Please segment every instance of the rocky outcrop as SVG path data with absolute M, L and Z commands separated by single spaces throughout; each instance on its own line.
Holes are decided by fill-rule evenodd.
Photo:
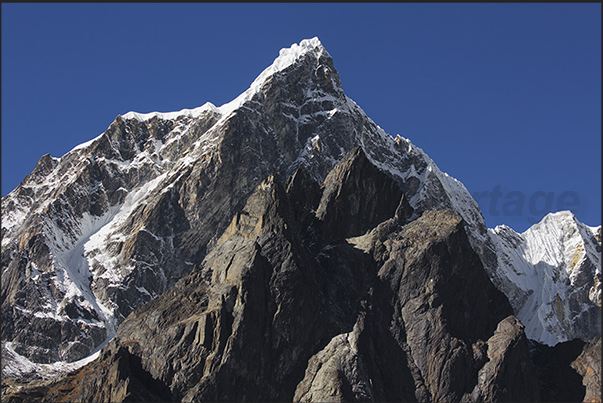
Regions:
M 524 327 L 514 316 L 510 316 L 500 322 L 494 334 L 487 342 L 487 352 L 488 362 L 479 370 L 478 382 L 471 395 L 471 401 L 503 401 L 518 402 L 522 401 L 531 402 L 540 401 L 540 391 L 535 383 L 536 377 L 536 371 L 530 359 L 527 340 L 524 331 Z
M 582 383 L 585 388 L 585 393 L 581 400 L 588 402 L 601 402 L 602 398 L 601 373 L 601 338 L 599 337 L 586 342 L 581 353 L 570 365 L 582 378 Z
M 601 343 L 599 337 L 586 342 L 577 339 L 567 342 L 560 343 L 552 347 L 531 341 L 532 359 L 535 364 L 542 400 L 548 402 L 601 402 Z
M 472 250 L 461 218 L 449 210 L 429 211 L 408 222 L 413 215 L 402 193 L 388 175 L 370 165 L 360 150 L 354 150 L 336 166 L 322 189 L 301 170 L 284 183 L 274 174 L 261 183 L 236 215 L 201 264 L 161 296 L 134 311 L 121 325 L 115 338 L 96 361 L 57 382 L 48 384 L 43 401 L 56 397 L 50 391 L 63 391 L 74 400 L 90 400 L 92 394 L 120 401 L 141 397 L 181 401 L 494 401 L 538 399 L 538 388 L 522 326 L 513 316 L 507 298 L 492 285 L 477 254 Z M 368 201 L 371 196 L 371 209 L 355 209 L 344 189 L 353 189 L 357 200 Z M 334 232 L 327 223 L 337 221 L 350 223 L 351 232 Z M 364 229 L 354 221 L 370 222 L 386 216 L 381 223 L 358 235 Z M 35 392 L 27 389 L 14 395 L 23 398 Z M 95 368 L 103 368 L 98 375 L 82 376 Z M 305 197 L 298 198 L 302 188 L 308 188 Z
M 316 213 L 317 218 L 323 222 L 322 230 L 327 238 L 333 240 L 346 238 L 360 235 L 385 220 L 393 216 L 402 196 L 402 192 L 395 181 L 379 172 L 375 166 L 369 162 L 361 148 L 357 147 L 338 163 L 325 180 L 325 189 Z M 375 176 L 382 177 L 384 181 L 376 181 Z M 408 205 L 409 213 L 412 209 Z
M 378 274 L 385 288 L 381 288 L 392 300 L 391 322 L 390 333 L 406 356 L 407 366 L 415 384 L 415 398 L 420 401 L 493 400 L 500 398 L 487 390 L 482 396 L 473 393 L 478 382 L 478 373 L 488 360 L 485 356 L 492 335 L 501 321 L 513 313 L 503 294 L 494 288 L 487 276 L 478 257 L 470 247 L 460 218 L 449 211 L 427 211 L 418 219 L 402 227 L 393 220 L 387 220 L 366 236 L 354 240 L 359 246 L 371 252 L 380 267 Z M 533 388 L 521 388 L 518 381 L 515 393 L 526 398 L 533 395 Z M 526 335 L 516 342 L 520 347 L 518 355 L 528 353 Z M 529 355 L 524 357 L 524 364 L 530 366 Z M 501 338 L 505 340 L 517 337 L 505 334 Z M 404 396 L 399 396 L 390 400 L 403 400 Z M 525 376 L 530 379 L 530 373 L 520 375 L 516 372 L 517 376 Z M 509 362 L 507 355 L 502 360 Z
M 167 387 L 151 377 L 147 371 L 142 368 L 140 358 L 129 353 L 127 349 L 111 341 L 97 360 L 72 373 L 67 374 L 58 382 L 44 382 L 40 385 L 28 388 L 18 388 L 14 391 L 3 391 L 2 401 L 9 403 L 58 402 L 74 402 L 85 401 L 93 403 L 120 402 L 166 402 L 171 400 L 171 393 Z

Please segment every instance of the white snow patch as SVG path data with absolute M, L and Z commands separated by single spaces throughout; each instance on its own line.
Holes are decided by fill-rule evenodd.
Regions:
M 103 133 L 88 141 L 80 144 L 76 146 L 67 153 L 66 154 L 66 155 L 75 151 L 86 148 L 93 144 L 96 140 L 100 139 L 104 133 L 103 131 Z
M 165 120 L 169 120 L 176 119 L 180 117 L 187 117 L 196 118 L 202 115 L 203 113 L 208 111 L 219 112 L 218 107 L 217 109 L 211 102 L 207 102 L 199 107 L 192 109 L 183 109 L 179 111 L 173 112 L 160 112 L 140 113 L 131 111 L 121 116 L 125 120 L 132 119 L 142 122 L 149 120 L 155 117 Z
M 79 223 L 79 236 L 76 240 L 72 241 L 67 237 L 51 223 L 46 222 L 45 233 L 47 239 L 56 239 L 55 243 L 51 241 L 51 246 L 55 270 L 55 286 L 65 293 L 61 303 L 57 305 L 54 312 L 48 311 L 43 314 L 50 315 L 54 314 L 56 319 L 60 318 L 60 310 L 62 305 L 75 299 L 84 308 L 96 312 L 104 323 L 108 333 L 111 337 L 115 334 L 116 326 L 112 309 L 106 306 L 95 296 L 90 287 L 90 279 L 92 275 L 88 261 L 84 256 L 86 243 L 112 220 L 120 206 L 112 206 L 103 216 L 98 217 L 85 213 Z
M 32 362 L 26 357 L 19 354 L 14 350 L 11 342 L 2 342 L 3 357 L 2 358 L 3 364 L 2 377 L 25 378 L 30 378 L 37 375 L 43 379 L 50 379 L 59 375 L 75 370 L 84 366 L 98 358 L 100 352 L 112 339 L 115 335 L 110 335 L 105 341 L 95 348 L 91 354 L 80 360 L 73 362 L 69 362 L 61 361 L 50 364 L 41 364 Z

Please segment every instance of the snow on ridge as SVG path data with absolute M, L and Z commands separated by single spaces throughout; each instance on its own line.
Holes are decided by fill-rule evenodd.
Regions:
M 198 117 L 203 113 L 207 111 L 212 111 L 220 115 L 220 120 L 222 121 L 258 93 L 266 80 L 273 75 L 285 69 L 293 64 L 302 56 L 309 53 L 315 52 L 317 60 L 322 55 L 330 56 L 317 37 L 302 40 L 299 44 L 294 43 L 290 48 L 282 48 L 279 52 L 279 56 L 274 60 L 272 64 L 262 71 L 252 83 L 248 89 L 233 100 L 218 107 L 209 102 L 199 107 L 192 109 L 184 109 L 174 112 L 160 112 L 140 113 L 131 111 L 121 116 L 125 120 L 135 120 L 142 122 L 149 120 L 155 117 L 165 120 L 172 120 L 182 116 L 186 116 L 194 118 Z M 75 147 L 72 151 L 87 147 L 102 135 L 102 134 L 89 141 Z
M 317 58 L 324 54 L 330 56 L 317 37 L 312 37 L 314 38 L 302 40 L 299 44 L 294 44 L 289 48 L 284 48 L 279 51 L 279 55 L 270 66 L 265 69 L 253 82 L 250 87 L 250 88 L 258 89 L 265 81 L 269 77 L 285 69 L 294 63 L 303 55 L 312 52 L 317 53 Z
M 183 116 L 187 117 L 196 118 L 200 116 L 205 112 L 212 111 L 216 113 L 220 113 L 219 109 L 210 102 L 207 102 L 203 105 L 193 109 L 187 109 L 187 108 L 172 112 L 158 112 L 140 113 L 132 111 L 120 116 L 123 120 L 136 120 L 140 122 L 144 122 L 153 118 L 156 117 L 163 120 L 173 120 Z M 76 146 L 64 155 L 67 155 L 75 151 L 87 148 L 104 135 L 106 131 L 90 140 Z M 60 160 L 60 158 L 51 157 L 56 160 Z
M 179 111 L 171 112 L 158 112 L 140 113 L 131 111 L 121 116 L 122 119 L 129 120 L 135 120 L 142 122 L 149 120 L 155 117 L 165 120 L 172 120 L 182 116 L 185 116 L 193 118 L 199 117 L 203 113 L 207 111 L 213 111 L 219 113 L 218 108 L 210 102 L 207 102 L 203 105 L 193 109 L 188 109 L 186 108 Z M 106 131 L 102 133 L 90 140 L 75 146 L 67 153 L 65 155 L 78 150 L 86 148 L 92 144 L 101 137 Z
M 324 54 L 329 55 L 322 45 L 317 36 L 310 39 L 305 39 L 300 42 L 299 45 L 294 43 L 290 48 L 284 48 L 279 51 L 279 55 L 270 66 L 263 71 L 254 81 L 251 85 L 251 87 L 260 86 L 268 77 L 273 75 L 278 72 L 283 70 L 291 65 L 299 58 L 306 53 L 315 52 L 317 53 L 317 58 Z
M 595 281 L 587 291 L 590 302 L 583 302 L 575 292 L 574 283 L 579 284 L 579 288 L 583 288 L 582 282 L 601 273 L 600 254 L 594 240 L 593 227 L 583 225 L 570 210 L 547 214 L 543 219 L 520 234 L 504 224 L 487 230 L 497 250 L 499 269 L 498 274 L 504 278 L 504 292 L 519 299 L 510 298 L 518 317 L 526 327 L 525 331 L 528 338 L 551 345 L 581 336 L 574 332 L 575 321 L 580 319 L 581 312 L 589 311 L 601 296 Z M 585 264 L 588 259 L 592 265 Z
M 317 37 L 309 39 L 304 39 L 298 44 L 294 43 L 291 47 L 281 49 L 278 56 L 270 66 L 263 70 L 246 91 L 233 100 L 218 107 L 209 102 L 195 109 L 185 109 L 175 112 L 160 112 L 140 113 L 131 111 L 121 116 L 124 119 L 134 119 L 142 122 L 156 117 L 167 120 L 174 119 L 183 116 L 198 117 L 204 112 L 210 110 L 217 112 L 223 117 L 225 117 L 249 100 L 259 91 L 263 83 L 271 76 L 285 69 L 294 63 L 303 55 L 312 52 L 317 52 L 317 58 L 324 54 L 330 56 Z
M 194 118 L 198 117 L 204 112 L 208 111 L 212 111 L 217 112 L 218 108 L 210 102 L 206 102 L 205 104 L 196 108 L 192 109 L 183 109 L 179 111 L 171 112 L 160 112 L 140 113 L 131 111 L 121 116 L 123 119 L 130 120 L 137 120 L 141 122 L 151 119 L 155 117 L 165 120 L 170 120 L 175 119 L 182 116 L 186 116 Z
M 294 44 L 289 48 L 284 48 L 280 50 L 279 55 L 270 66 L 263 70 L 259 75 L 252 83 L 248 89 L 232 101 L 222 105 L 218 108 L 223 117 L 226 117 L 246 102 L 250 100 L 255 94 L 259 92 L 261 87 L 268 78 L 290 66 L 298 60 L 301 56 L 311 52 L 315 52 L 317 59 L 323 54 L 330 56 L 317 37 L 302 40 L 299 44 Z
M 92 144 L 97 140 L 102 137 L 102 135 L 106 132 L 103 132 L 94 138 L 90 140 L 75 146 L 75 147 L 71 149 L 68 153 L 64 154 L 66 155 L 75 151 L 86 148 Z
M 452 207 L 465 221 L 470 227 L 475 228 L 481 226 L 485 227 L 485 222 L 482 215 L 473 215 L 471 211 L 479 211 L 479 207 L 462 182 L 442 171 L 430 157 L 426 154 L 424 150 L 414 144 L 408 139 L 398 134 L 395 139 L 391 135 L 387 133 L 370 118 L 357 103 L 350 98 L 346 96 L 346 105 L 349 110 L 356 110 L 367 118 L 368 121 L 376 126 L 378 135 L 387 143 L 393 155 L 399 157 L 399 151 L 395 150 L 394 144 L 402 142 L 406 143 L 408 146 L 406 153 L 415 155 L 425 162 L 427 166 L 420 176 L 421 182 L 425 187 L 429 173 L 433 172 L 442 185 L 447 195 L 449 196 Z M 395 166 L 396 162 L 388 163 L 384 163 L 374 158 L 368 152 L 367 155 L 373 164 L 397 177 L 405 180 L 412 175 L 417 175 L 414 171 L 414 165 L 412 172 L 402 172 Z M 414 209 L 424 196 L 420 191 L 408 201 Z M 473 231 L 474 235 L 481 240 L 484 240 L 477 231 Z

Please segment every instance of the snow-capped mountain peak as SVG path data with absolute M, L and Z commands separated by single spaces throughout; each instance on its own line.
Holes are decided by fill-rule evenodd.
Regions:
M 165 113 L 127 113 L 117 118 L 102 135 L 76 147 L 60 158 L 43 157 L 30 176 L 2 200 L 2 289 L 3 341 L 9 342 L 10 357 L 24 356 L 34 364 L 80 361 L 113 335 L 115 329 L 130 312 L 156 297 L 202 262 L 255 188 L 274 172 L 285 180 L 302 167 L 313 180 L 322 184 L 330 171 L 348 152 L 360 146 L 372 164 L 396 181 L 417 216 L 426 210 L 451 209 L 463 218 L 469 239 L 495 282 L 521 309 L 539 283 L 525 278 L 537 278 L 530 245 L 540 237 L 525 235 L 500 226 L 489 234 L 479 208 L 462 183 L 439 170 L 436 164 L 419 148 L 400 136 L 394 139 L 373 122 L 358 105 L 344 94 L 333 60 L 316 37 L 281 50 L 277 59 L 258 76 L 246 91 L 232 101 L 218 107 L 208 102 L 197 108 Z M 586 261 L 591 262 L 591 246 L 585 244 Z M 560 243 L 551 240 L 550 256 Z M 578 270 L 574 284 L 583 284 Z M 595 289 L 591 302 L 601 297 Z M 541 229 L 534 234 L 551 233 Z
M 598 237 L 600 227 L 590 227 L 580 223 L 570 210 L 547 214 L 542 220 L 520 234 L 505 225 L 500 225 L 489 231 L 498 253 L 498 268 L 497 273 L 500 277 L 498 286 L 507 294 L 519 319 L 526 325 L 526 334 L 531 338 L 550 345 L 576 338 L 587 339 L 600 335 L 601 327 L 600 317 L 601 297 L 600 281 L 601 277 L 601 243 Z
M 282 71 L 296 62 L 299 58 L 311 53 L 316 60 L 320 60 L 320 56 L 331 57 L 317 37 L 314 37 L 310 39 L 304 39 L 298 44 L 294 44 L 290 47 L 281 49 L 278 56 L 271 65 L 261 72 L 251 85 L 251 88 L 259 88 L 267 78 L 278 72 Z
M 123 119 L 136 119 L 140 121 L 144 121 L 156 117 L 160 119 L 175 119 L 183 115 L 193 117 L 197 117 L 207 110 L 211 110 L 223 116 L 227 116 L 246 102 L 259 92 L 266 80 L 275 74 L 284 70 L 289 67 L 302 57 L 311 54 L 316 60 L 320 60 L 322 56 L 330 58 L 330 56 L 318 38 L 303 39 L 299 44 L 294 44 L 290 47 L 281 49 L 278 56 L 271 65 L 264 69 L 252 83 L 248 89 L 235 99 L 219 107 L 214 106 L 212 103 L 208 102 L 197 108 L 191 109 L 185 109 L 175 112 L 169 112 L 163 113 L 159 112 L 139 113 L 131 111 L 122 116 Z

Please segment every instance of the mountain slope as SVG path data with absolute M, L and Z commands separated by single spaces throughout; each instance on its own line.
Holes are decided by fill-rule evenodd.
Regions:
M 544 217 L 541 221 L 520 235 L 507 226 L 499 226 L 489 231 L 498 251 L 498 274 L 504 279 L 497 285 L 510 299 L 515 311 L 526 327 L 526 332 L 530 338 L 551 345 L 576 338 L 587 340 L 601 335 L 601 255 L 600 226 L 596 228 L 589 227 L 579 222 L 571 212 L 558 212 Z
M 259 184 L 201 264 L 158 298 L 133 312 L 121 325 L 116 336 L 95 362 L 37 390 L 45 401 L 250 401 L 503 401 L 538 400 L 539 389 L 522 325 L 513 317 L 506 297 L 493 286 L 471 246 L 460 217 L 449 210 L 428 211 L 412 221 L 413 211 L 395 182 L 367 160 L 361 149 L 354 149 L 331 171 L 322 189 L 300 170 L 284 184 L 274 174 Z M 372 200 L 374 208 L 358 209 L 350 202 L 350 189 L 359 200 Z M 331 230 L 343 217 L 349 225 L 343 233 Z M 311 193 L 305 202 L 299 203 L 300 188 Z M 37 392 L 29 390 L 15 395 L 25 400 Z M 372 197 L 377 190 L 382 197 Z

